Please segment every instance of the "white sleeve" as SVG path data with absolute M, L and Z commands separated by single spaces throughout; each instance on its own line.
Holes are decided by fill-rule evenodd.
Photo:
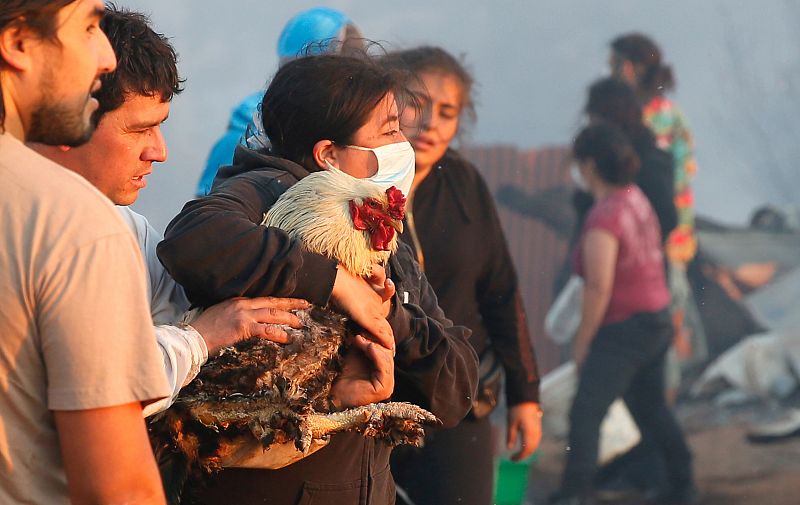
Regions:
M 167 377 L 172 392 L 171 396 L 150 404 L 142 411 L 145 417 L 167 409 L 174 401 L 181 389 L 197 376 L 201 367 L 206 361 L 208 357 L 207 347 L 203 339 L 195 329 L 187 325 L 183 328 L 174 326 L 160 325 L 154 327 L 157 343 L 162 353 Z
M 190 382 L 199 372 L 199 368 L 206 362 L 208 355 L 206 344 L 200 334 L 190 326 L 179 327 L 175 326 L 184 316 L 190 305 L 182 287 L 170 276 L 157 257 L 156 247 L 163 237 L 149 223 L 144 217 L 128 208 L 118 206 L 117 209 L 136 239 L 145 262 L 148 278 L 148 292 L 150 300 L 150 311 L 157 343 L 162 353 L 166 373 L 172 393 L 170 397 L 148 405 L 144 410 L 145 417 L 164 410 L 173 403 L 180 389 Z
M 189 308 L 190 304 L 182 287 L 174 280 L 161 263 L 157 256 L 156 249 L 157 245 L 164 237 L 151 226 L 145 217 L 133 211 L 128 207 L 117 206 L 118 211 L 136 239 L 145 262 L 148 278 L 148 294 L 150 301 L 150 310 L 154 325 L 173 324 L 181 320 L 184 314 Z

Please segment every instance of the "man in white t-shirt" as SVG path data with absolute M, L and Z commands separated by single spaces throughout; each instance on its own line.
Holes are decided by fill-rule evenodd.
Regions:
M 110 202 L 84 179 L 30 150 L 22 142 L 77 146 L 89 138 L 93 130 L 91 116 L 99 103 L 90 94 L 100 85 L 99 76 L 116 68 L 115 55 L 99 25 L 105 9 L 102 0 L 20 0 L 0 3 L 0 211 L 0 355 L 0 503 L 109 503 L 164 504 L 164 496 L 142 417 L 142 406 L 171 395 L 148 315 L 144 265 L 132 235 Z
M 149 20 L 142 14 L 109 6 L 101 24 L 119 59 L 115 72 L 101 77 L 103 86 L 95 96 L 100 104 L 93 117 L 98 126 L 91 140 L 77 148 L 31 145 L 41 154 L 83 176 L 113 202 L 137 239 L 147 270 L 151 317 L 172 391 L 171 397 L 147 406 L 144 415 L 150 415 L 169 406 L 180 390 L 194 378 L 209 355 L 244 338 L 258 336 L 278 342 L 286 342 L 288 337 L 278 324 L 300 327 L 300 322 L 289 310 L 309 307 L 304 300 L 271 298 L 234 299 L 209 307 L 189 324 L 181 324 L 189 305 L 183 290 L 171 277 L 156 256 L 156 246 L 162 237 L 143 217 L 128 208 L 146 185 L 145 176 L 151 172 L 153 163 L 166 161 L 167 150 L 160 126 L 168 117 L 172 97 L 182 91 L 177 68 L 175 51 L 167 39 L 149 26 Z

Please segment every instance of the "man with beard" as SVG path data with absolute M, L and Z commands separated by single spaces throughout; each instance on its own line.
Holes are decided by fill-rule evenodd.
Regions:
M 77 146 L 92 136 L 91 116 L 99 103 L 90 95 L 100 87 L 99 76 L 116 68 L 114 53 L 99 25 L 105 9 L 101 0 L 11 0 L 0 3 L 0 132 L 0 232 L 4 246 L 0 250 L 0 437 L 0 503 L 165 503 L 142 417 L 142 405 L 170 395 L 162 360 L 152 334 L 147 304 L 144 267 L 133 238 L 111 203 L 84 179 L 28 149 L 22 142 Z
M 208 308 L 189 324 L 180 324 L 190 304 L 181 286 L 175 282 L 156 257 L 156 245 L 163 237 L 141 216 L 126 206 L 133 204 L 146 184 L 146 177 L 153 171 L 153 164 L 167 161 L 167 147 L 161 128 L 169 114 L 171 98 L 182 91 L 175 50 L 166 38 L 152 29 L 145 15 L 110 6 L 100 24 L 118 58 L 116 70 L 101 77 L 102 88 L 94 95 L 100 105 L 92 116 L 97 128 L 91 139 L 79 147 L 31 145 L 40 154 L 84 177 L 113 202 L 136 238 L 145 262 L 151 313 L 156 339 L 162 352 L 172 396 L 146 406 L 145 414 L 150 415 L 169 406 L 180 390 L 195 377 L 209 356 L 241 339 L 257 336 L 281 343 L 287 342 L 288 335 L 276 325 L 283 324 L 299 327 L 301 322 L 287 310 L 307 308 L 309 304 L 303 300 L 270 298 L 232 299 Z

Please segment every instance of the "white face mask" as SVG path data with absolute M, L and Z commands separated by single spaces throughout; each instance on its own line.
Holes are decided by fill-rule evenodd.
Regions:
M 410 142 L 406 141 L 373 148 L 350 145 L 344 147 L 365 151 L 372 151 L 377 158 L 378 168 L 374 175 L 365 179 L 374 183 L 385 190 L 393 186 L 402 191 L 404 196 L 408 197 L 415 174 L 415 154 Z M 326 159 L 326 163 L 330 169 L 339 170 L 330 163 Z

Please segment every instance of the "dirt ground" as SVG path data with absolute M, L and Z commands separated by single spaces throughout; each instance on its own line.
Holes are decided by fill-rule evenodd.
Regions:
M 764 445 L 751 444 L 746 439 L 747 430 L 755 424 L 773 419 L 779 414 L 776 407 L 757 403 L 734 408 L 726 407 L 716 407 L 706 403 L 696 403 L 679 406 L 678 415 L 687 433 L 695 458 L 695 472 L 702 499 L 701 505 L 800 505 L 800 438 L 792 438 L 781 442 Z M 553 441 L 546 441 L 542 443 L 539 461 L 532 467 L 527 505 L 542 505 L 546 503 L 546 498 L 557 486 L 563 463 L 562 457 L 564 444 Z M 634 505 L 640 501 L 617 502 L 626 505 Z

